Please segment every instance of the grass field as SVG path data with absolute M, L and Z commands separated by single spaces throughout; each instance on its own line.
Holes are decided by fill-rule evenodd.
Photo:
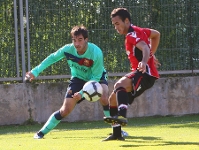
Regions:
M 33 139 L 33 134 L 43 126 L 38 124 L 32 125 L 10 126 L 0 126 L 0 150 L 199 150 L 199 115 L 188 115 L 186 116 L 174 117 L 170 116 L 166 117 L 155 117 L 135 118 L 129 119 L 128 126 L 124 127 L 123 129 L 128 132 L 130 136 L 127 137 L 125 141 L 113 141 L 101 142 L 101 140 L 108 136 L 108 135 L 112 130 L 109 125 L 104 123 L 103 121 L 89 122 L 68 123 L 64 122 L 60 123 L 53 131 L 46 135 L 44 139 L 38 140 Z

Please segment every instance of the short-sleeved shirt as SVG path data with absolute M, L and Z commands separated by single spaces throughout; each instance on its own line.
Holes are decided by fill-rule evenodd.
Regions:
M 126 53 L 130 62 L 131 66 L 131 70 L 133 71 L 137 70 L 138 64 L 142 60 L 143 54 L 142 56 L 142 51 L 136 47 L 136 44 L 141 41 L 144 41 L 149 47 L 150 49 L 150 42 L 149 37 L 151 33 L 150 29 L 146 28 L 142 28 L 137 26 L 131 25 L 129 28 L 128 32 L 125 38 L 125 45 Z M 159 78 L 159 75 L 157 69 L 154 64 L 154 57 L 152 54 L 151 49 L 150 52 L 150 57 L 147 63 L 147 69 L 146 73 L 154 77 Z
M 71 78 L 76 77 L 85 81 L 94 80 L 99 82 L 103 74 L 103 72 L 106 72 L 103 61 L 103 54 L 100 48 L 94 44 L 89 42 L 88 41 L 88 46 L 86 51 L 83 55 L 79 55 L 77 52 L 73 43 L 69 44 L 66 45 L 61 48 L 55 52 L 51 54 L 45 59 L 37 66 L 31 70 L 31 73 L 36 77 L 45 69 L 52 64 L 64 58 L 67 58 L 67 62 L 70 68 L 71 72 Z

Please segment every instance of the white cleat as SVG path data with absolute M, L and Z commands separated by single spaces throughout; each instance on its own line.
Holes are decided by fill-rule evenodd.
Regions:
M 35 133 L 35 134 L 33 138 L 36 139 L 41 139 L 45 136 L 44 135 L 42 132 L 39 132 Z
M 121 133 L 123 137 L 126 137 L 130 135 L 125 131 L 121 130 Z

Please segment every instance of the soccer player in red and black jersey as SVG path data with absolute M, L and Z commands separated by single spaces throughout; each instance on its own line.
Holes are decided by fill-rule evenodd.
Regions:
M 104 117 L 104 121 L 112 124 L 113 130 L 113 134 L 106 138 L 104 141 L 113 140 L 124 140 L 121 134 L 121 126 L 127 125 L 127 119 L 126 117 L 128 105 L 132 104 L 135 98 L 139 96 L 146 90 L 150 88 L 154 85 L 155 81 L 159 76 L 157 69 L 160 64 L 158 60 L 155 57 L 155 53 L 159 44 L 160 38 L 160 33 L 156 30 L 148 28 L 142 28 L 131 24 L 130 14 L 126 8 L 115 8 L 111 13 L 111 20 L 117 32 L 121 35 L 125 35 L 125 45 L 126 53 L 130 62 L 131 66 L 131 72 L 127 74 L 121 78 L 116 82 L 114 86 L 114 91 L 110 95 L 109 99 L 110 107 L 110 117 Z

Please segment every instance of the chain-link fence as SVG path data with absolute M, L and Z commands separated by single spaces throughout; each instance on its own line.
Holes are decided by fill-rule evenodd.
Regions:
M 117 76 L 130 71 L 130 67 L 124 49 L 124 37 L 117 34 L 112 25 L 110 19 L 110 12 L 117 7 L 126 7 L 130 12 L 132 16 L 132 20 L 133 24 L 143 27 L 155 28 L 161 32 L 161 40 L 160 45 L 156 54 L 162 65 L 159 69 L 162 74 L 195 73 L 199 73 L 199 0 L 130 0 L 126 1 L 122 0 L 103 0 L 98 1 L 90 0 L 64 0 L 66 1 L 57 0 L 0 0 L 0 34 L 1 50 L 0 57 L 1 61 L 0 66 L 0 81 L 22 81 L 26 71 L 27 71 L 39 64 L 44 58 L 64 45 L 71 42 L 70 35 L 70 31 L 73 26 L 81 24 L 85 25 L 89 31 L 89 40 L 103 49 L 105 65 L 110 76 Z M 40 76 L 44 79 L 55 78 L 67 78 L 71 75 L 65 59 L 63 59 L 45 70 Z

